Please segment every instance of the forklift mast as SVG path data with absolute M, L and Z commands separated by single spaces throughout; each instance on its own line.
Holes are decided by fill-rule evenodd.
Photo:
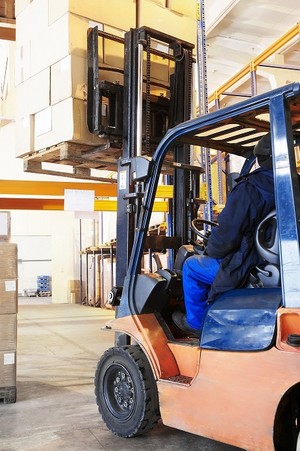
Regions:
M 96 27 L 88 30 L 88 82 L 87 121 L 90 132 L 107 137 L 110 148 L 120 147 L 120 157 L 118 161 L 118 199 L 116 245 L 116 287 L 122 287 L 127 270 L 142 200 L 144 193 L 144 183 L 149 171 L 151 158 L 158 143 L 169 129 L 191 118 L 192 98 L 192 86 L 193 44 L 178 39 L 146 27 L 132 29 L 125 33 L 125 39 L 102 32 Z M 168 232 L 179 239 L 181 243 L 188 242 L 190 229 L 185 218 L 191 220 L 195 212 L 191 210 L 191 198 L 196 198 L 199 190 L 199 170 L 192 171 L 190 147 L 181 143 L 174 146 L 172 175 L 166 175 L 168 184 L 174 183 L 175 188 L 168 218 Z M 105 71 L 118 69 L 99 66 L 98 47 L 99 38 L 116 41 L 124 45 L 123 85 L 104 80 Z M 163 75 L 161 82 L 155 74 L 155 64 Z M 152 246 L 157 247 L 152 239 Z

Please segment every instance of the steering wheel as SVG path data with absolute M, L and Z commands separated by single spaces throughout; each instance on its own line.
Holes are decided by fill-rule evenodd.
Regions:
M 204 244 L 207 244 L 210 233 L 210 231 L 208 231 L 204 234 L 202 231 L 203 229 L 203 225 L 207 225 L 215 227 L 216 226 L 218 226 L 218 223 L 204 219 L 200 219 L 196 218 L 192 220 L 191 225 L 191 230 L 196 234 L 203 240 Z

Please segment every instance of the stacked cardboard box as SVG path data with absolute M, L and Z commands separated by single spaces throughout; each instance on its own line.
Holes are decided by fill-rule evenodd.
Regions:
M 89 27 L 97 25 L 102 31 L 109 20 L 120 32 L 135 26 L 135 0 L 112 0 L 108 9 L 106 0 L 99 0 L 96 6 L 94 1 L 79 2 L 75 0 L 65 0 L 60 2 L 48 0 L 35 0 L 25 3 L 16 1 L 16 20 L 17 26 L 16 49 L 16 73 L 15 77 L 17 106 L 17 156 L 22 156 L 54 146 L 64 142 L 70 142 L 82 145 L 100 145 L 104 140 L 90 133 L 86 124 L 86 83 L 87 73 L 86 65 L 87 31 Z M 99 51 L 100 62 L 103 62 L 102 47 Z M 109 19 L 108 10 L 112 11 Z M 118 10 L 118 15 L 112 12 Z
M 16 360 L 17 338 L 17 299 L 18 294 L 17 283 L 17 245 L 10 242 L 10 216 L 9 212 L 0 212 L 0 399 L 7 403 L 16 401 Z
M 81 302 L 81 293 L 80 280 L 69 280 L 68 285 L 68 301 L 72 304 L 80 304 Z
M 16 62 L 17 136 L 17 156 L 21 157 L 66 142 L 90 145 L 100 145 L 104 140 L 88 132 L 86 124 L 86 86 L 87 72 L 86 65 L 87 29 L 98 25 L 99 30 L 123 37 L 125 32 L 132 28 L 147 26 L 190 42 L 196 42 L 197 23 L 195 19 L 196 11 L 193 1 L 184 2 L 177 0 L 110 0 L 108 8 L 107 0 L 87 0 L 83 1 L 73 0 L 16 0 Z M 118 43 L 106 39 L 99 47 L 99 64 L 119 68 L 123 68 L 124 48 Z M 105 78 L 113 77 L 110 81 L 121 81 L 118 74 L 106 71 Z

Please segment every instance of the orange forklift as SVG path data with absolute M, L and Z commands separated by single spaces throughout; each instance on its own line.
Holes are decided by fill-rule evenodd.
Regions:
M 169 130 L 158 145 L 152 157 L 138 156 L 126 163 L 132 167 L 132 181 L 139 184 L 137 214 L 133 243 L 123 285 L 113 288 L 110 298 L 112 304 L 116 306 L 116 318 L 105 327 L 116 332 L 115 346 L 107 350 L 99 360 L 95 377 L 95 392 L 99 410 L 106 425 L 114 434 L 127 438 L 146 433 L 161 419 L 163 424 L 252 451 L 295 451 L 300 449 L 300 255 L 299 247 L 300 196 L 296 154 L 300 136 L 300 85 L 295 83 L 246 100 L 237 104 L 182 123 Z M 185 335 L 172 323 L 172 312 L 182 304 L 181 270 L 184 260 L 197 251 L 199 244 L 197 233 L 205 240 L 205 226 L 192 219 L 192 214 L 181 215 L 181 221 L 190 224 L 186 243 L 176 230 L 171 223 L 166 233 L 153 241 L 148 232 L 158 184 L 163 178 L 169 182 L 177 194 L 176 182 L 184 193 L 183 200 L 190 213 L 200 207 L 191 185 L 197 170 L 193 167 L 176 161 L 174 149 L 181 148 L 183 153 L 190 146 L 213 149 L 245 158 L 245 167 L 251 170 L 252 150 L 259 139 L 269 131 L 271 135 L 275 187 L 276 211 L 263 220 L 256 230 L 256 246 L 266 263 L 253 269 L 251 276 L 245 285 L 220 295 L 208 308 L 200 338 Z M 144 256 L 150 254 L 167 251 L 170 268 L 162 268 L 157 258 L 152 270 L 144 271 Z M 123 179 L 124 175 L 119 172 L 119 190 L 126 186 Z M 179 208 L 174 194 L 169 210 Z M 182 180 L 190 185 L 188 191 L 184 191 Z M 272 233 L 266 233 L 271 226 Z

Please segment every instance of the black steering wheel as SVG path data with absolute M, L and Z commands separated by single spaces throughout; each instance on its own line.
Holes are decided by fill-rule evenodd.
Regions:
M 191 230 L 200 237 L 205 245 L 207 244 L 210 233 L 209 229 L 206 233 L 201 232 L 203 231 L 203 225 L 208 225 L 213 227 L 218 226 L 218 223 L 204 219 L 200 219 L 196 218 L 192 220 L 191 225 Z

